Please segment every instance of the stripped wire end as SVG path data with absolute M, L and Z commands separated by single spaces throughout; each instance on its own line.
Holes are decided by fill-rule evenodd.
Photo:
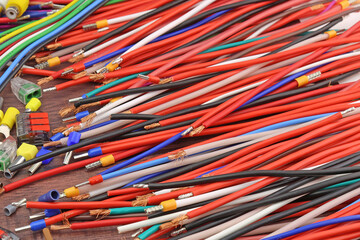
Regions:
M 184 199 L 189 198 L 193 196 L 193 193 L 191 192 L 189 193 L 183 194 L 179 196 L 178 195 L 178 199 Z
M 174 154 L 169 155 L 168 158 L 170 160 L 174 161 L 174 160 L 176 161 L 183 160 L 187 155 L 185 151 L 181 149 L 182 150 L 180 150 Z
M 57 231 L 59 230 L 70 229 L 70 226 L 68 225 L 51 225 L 50 228 L 50 230 Z
M 143 207 L 147 206 L 147 204 L 148 200 L 146 199 L 137 199 L 133 201 L 132 202 L 132 206 L 134 207 L 139 206 L 143 206 Z
M 159 84 L 164 84 L 169 83 L 173 81 L 173 78 L 171 77 L 169 78 L 161 79 L 159 82 Z
M 65 131 L 64 130 L 64 135 L 67 136 L 72 132 L 76 131 L 76 132 L 81 130 L 81 126 L 79 125 L 71 127 L 70 128 Z
M 172 220 L 171 223 L 174 224 L 170 227 L 175 227 L 184 225 L 185 221 L 188 220 L 188 216 L 187 215 L 183 215 L 183 216 L 178 217 Z
M 59 133 L 60 131 L 60 133 L 64 132 L 69 128 L 65 127 L 58 127 L 60 128 L 53 129 L 52 132 L 54 134 Z
M 42 78 L 38 80 L 37 84 L 40 86 L 44 84 L 49 83 L 49 82 L 54 80 L 55 79 L 51 76 L 47 76 L 49 77 Z
M 95 112 L 93 113 L 92 113 L 85 117 L 81 119 L 82 124 L 83 123 L 86 123 L 86 125 L 90 125 L 93 120 L 97 115 Z
M 72 76 L 72 79 L 76 80 L 77 79 L 87 76 L 88 73 L 85 71 L 83 71 L 79 73 Z
M 0 195 L 4 193 L 5 191 L 6 190 L 2 187 L 3 185 L 1 182 Z
M 86 104 L 80 106 L 77 108 L 76 108 L 74 112 L 77 113 L 87 110 L 88 108 L 96 106 L 101 105 L 101 102 L 96 102 L 92 103 Z
M 91 216 L 96 216 L 96 218 L 99 218 L 100 215 L 102 217 L 110 215 L 111 211 L 112 210 L 106 209 L 97 209 L 95 210 L 90 210 L 89 213 Z
M 82 54 L 80 54 L 76 56 L 75 55 L 67 61 L 71 63 L 76 63 L 82 60 L 83 58 L 84 60 L 84 55 Z
M 154 193 L 149 193 L 144 195 L 138 196 L 135 198 L 138 200 L 149 200 L 147 199 L 155 195 Z
M 202 125 L 197 128 L 193 130 L 189 133 L 189 136 L 193 137 L 194 136 L 200 134 L 205 128 L 206 127 Z
M 76 201 L 80 201 L 90 198 L 90 195 L 88 194 L 83 194 L 81 195 L 80 195 L 72 197 L 72 200 Z
M 161 124 L 159 123 L 154 123 L 149 125 L 148 125 L 144 127 L 145 130 L 149 130 L 159 127 L 161 127 Z
M 36 63 L 39 63 L 37 64 L 44 62 L 45 62 L 53 57 L 50 55 L 43 57 L 38 57 L 40 58 L 36 57 L 35 58 Z
M 102 74 L 100 73 L 98 74 L 91 74 L 90 76 L 90 80 L 97 82 L 100 81 L 106 77 Z
M 113 78 L 109 79 L 102 81 L 103 85 L 104 85 L 108 84 L 117 80 L 117 78 Z
M 76 109 L 74 105 L 70 106 L 68 106 L 63 108 L 58 112 L 61 117 L 63 118 L 71 113 L 73 113 L 75 110 Z
M 52 147 L 56 146 L 61 145 L 61 141 L 54 141 L 46 143 L 42 146 L 45 147 Z
M 175 225 L 171 222 L 168 222 L 161 224 L 159 228 L 161 230 L 163 230 L 175 227 Z
M 149 76 L 141 74 L 138 74 L 138 78 L 145 80 L 149 80 L 151 78 Z
M 76 97 L 78 98 L 73 98 L 68 100 L 69 102 L 70 103 L 77 102 L 83 99 L 82 97 Z
M 55 50 L 60 47 L 62 47 L 62 44 L 58 42 L 59 43 L 50 44 L 45 47 L 50 50 Z

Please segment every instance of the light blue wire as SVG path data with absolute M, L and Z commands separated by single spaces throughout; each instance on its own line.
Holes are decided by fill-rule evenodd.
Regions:
M 298 234 L 315 229 L 331 225 L 347 222 L 360 220 L 360 215 L 352 215 L 350 216 L 342 217 L 318 222 L 304 226 L 285 232 L 280 234 L 265 238 L 262 239 L 264 240 L 276 240 L 281 239 L 292 236 Z
M 82 11 L 80 12 L 71 19 L 50 33 L 37 40 L 31 44 L 19 53 L 19 54 L 14 60 L 12 63 L 3 74 L 0 79 L 0 85 L 2 85 L 13 71 L 19 63 L 31 50 L 35 48 L 42 43 L 54 37 L 61 32 L 66 29 L 69 29 L 73 24 L 78 22 L 84 15 L 102 3 L 102 0 L 96 0 L 93 2 Z

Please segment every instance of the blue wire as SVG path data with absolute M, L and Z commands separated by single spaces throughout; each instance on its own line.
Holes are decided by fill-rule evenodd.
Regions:
M 180 34 L 200 26 L 211 21 L 212 20 L 231 10 L 223 10 L 212 15 L 192 25 L 183 29 L 170 33 L 166 34 L 154 39 L 149 43 L 152 43 L 160 41 Z M 98 63 L 117 56 L 123 53 L 132 47 L 134 45 L 129 45 L 131 46 L 128 46 L 98 58 L 84 64 L 85 68 L 88 68 Z
M 132 172 L 138 171 L 147 168 L 166 163 L 172 161 L 168 157 L 164 157 L 147 162 L 136 165 L 127 168 L 123 168 L 151 154 L 158 149 L 160 149 L 175 141 L 181 137 L 181 133 L 171 138 L 155 147 L 143 153 L 123 162 L 112 167 L 100 173 L 103 177 L 103 180 L 126 174 Z M 267 131 L 276 129 L 296 124 L 304 123 L 310 121 L 330 115 L 334 113 L 325 113 L 327 114 L 322 114 L 290 120 L 265 127 L 261 128 L 245 134 L 244 135 Z M 203 174 L 207 174 L 213 171 L 218 170 L 215 169 Z
M 360 220 L 360 215 L 352 215 L 350 216 L 342 217 L 318 222 L 304 226 L 285 232 L 280 234 L 265 238 L 262 239 L 264 240 L 276 240 L 281 239 L 312 230 L 314 229 L 323 227 L 336 224 L 347 222 Z
M 109 179 L 120 175 L 122 175 L 117 173 L 119 172 L 113 172 L 115 171 L 125 167 L 152 154 L 165 147 L 174 142 L 182 137 L 182 132 L 175 135 L 167 140 L 156 146 L 138 155 L 120 163 L 106 170 L 101 173 L 103 180 Z
M 289 82 L 312 71 L 323 65 L 321 65 L 308 69 L 304 70 L 287 77 L 279 82 L 271 86 L 263 91 L 259 93 L 253 97 L 236 109 L 236 110 L 258 99 L 270 93 L 284 85 Z
M 174 169 L 168 169 L 170 170 L 166 170 L 159 172 L 150 174 L 139 178 L 129 183 L 122 187 L 123 188 L 129 187 L 134 185 L 135 184 L 145 181 L 149 179 L 160 175 L 171 171 Z
M 45 42 L 54 37 L 63 31 L 70 28 L 74 23 L 78 23 L 81 18 L 87 13 L 102 3 L 102 0 L 96 0 L 93 2 L 80 12 L 71 19 L 63 24 L 53 31 L 32 43 L 22 51 L 17 56 L 12 63 L 2 75 L 0 79 L 0 85 L 2 85 L 13 71 L 22 59 L 33 49 L 44 42 Z

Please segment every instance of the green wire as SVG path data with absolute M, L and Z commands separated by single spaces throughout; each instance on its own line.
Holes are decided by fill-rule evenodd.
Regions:
M 249 39 L 237 42 L 227 44 L 212 48 L 206 50 L 200 53 L 201 54 L 213 52 L 221 50 L 230 48 L 235 47 L 249 43 L 265 38 L 267 37 L 260 37 L 258 38 Z
M 112 0 L 107 3 L 104 5 L 106 6 L 114 4 L 125 1 L 126 0 Z
M 23 43 L 14 50 L 5 56 L 0 62 L 0 67 L 4 65 L 5 63 L 31 43 L 39 39 L 53 31 L 55 29 L 59 27 L 66 22 L 72 18 L 77 14 L 80 12 L 93 2 L 95 0 L 90 0 L 83 3 L 78 8 L 71 12 L 66 16 L 62 19 L 46 30 Z M 78 4 L 73 4 L 76 5 Z
M 134 74 L 127 76 L 114 81 L 105 85 L 90 92 L 84 95 L 88 96 L 86 97 L 91 97 L 107 89 L 117 85 L 124 82 L 131 80 L 137 77 L 139 75 L 137 74 Z M 146 71 L 139 74 L 147 74 L 151 72 L 152 71 Z
M 153 234 L 159 230 L 161 224 L 158 224 L 154 225 L 142 233 L 138 236 L 136 237 L 142 240 L 144 240 L 149 237 L 149 236 Z
M 356 179 L 348 181 L 347 181 L 340 183 L 324 188 L 325 189 L 330 189 L 334 188 L 347 186 L 355 183 L 359 181 L 360 181 L 360 179 Z
M 2 44 L 0 46 L 0 50 L 4 49 L 6 47 L 12 43 L 32 33 L 37 30 L 46 26 L 60 19 L 65 16 L 70 12 L 72 11 L 80 5 L 83 3 L 80 1 L 78 1 L 78 2 L 64 12 L 55 17 L 48 20 L 25 31 L 8 40 Z M 25 47 L 24 45 L 23 49 Z
M 152 207 L 154 206 L 149 206 L 141 207 L 143 206 L 139 206 L 137 207 L 130 207 L 114 208 L 110 208 L 110 215 L 119 215 L 123 214 L 140 213 L 144 213 L 145 209 Z

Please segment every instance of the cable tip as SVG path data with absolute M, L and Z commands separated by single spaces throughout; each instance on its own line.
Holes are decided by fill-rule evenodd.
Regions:
M 144 80 L 149 80 L 149 76 L 141 74 L 138 74 L 138 78 L 140 78 Z
M 50 228 L 50 230 L 57 231 L 59 230 L 70 229 L 70 226 L 66 225 L 51 225 Z
M 191 137 L 201 133 L 205 128 L 205 126 L 201 125 L 203 126 L 200 126 L 197 128 L 193 130 L 189 133 L 189 137 L 190 135 Z
M 69 99 L 69 103 L 71 103 L 79 101 L 83 99 L 82 97 L 79 97 L 75 98 Z
M 90 195 L 88 194 L 83 194 L 81 195 L 80 195 L 72 197 L 72 200 L 76 201 L 80 201 L 90 198 Z
M 91 24 L 87 24 L 82 26 L 82 27 L 84 31 L 88 31 L 92 30 L 97 29 L 97 24 L 95 23 Z
M 184 199 L 189 198 L 193 196 L 193 193 L 190 192 L 190 193 L 183 194 L 179 196 L 178 195 L 178 199 Z
M 171 236 L 174 237 L 179 235 L 185 232 L 186 232 L 186 228 L 182 227 L 182 228 L 175 230 L 170 233 Z
M 31 226 L 29 225 L 21 227 L 18 228 L 14 228 L 16 229 L 13 231 L 18 232 L 26 230 L 31 229 Z
M 133 187 L 136 188 L 148 188 L 148 184 L 134 184 Z
M 52 88 L 43 89 L 43 93 L 44 92 L 56 91 L 57 90 L 56 87 L 50 87 Z
M 102 166 L 102 165 L 101 161 L 98 161 L 91 163 L 85 166 L 85 167 L 87 171 L 91 171 L 98 168 Z
M 81 183 L 74 186 L 76 188 L 86 185 L 90 184 L 89 183 L 89 181 L 88 181 Z
M 85 153 L 77 155 L 74 156 L 74 158 L 75 160 L 83 158 L 88 157 L 88 153 L 86 151 Z
M 0 195 L 4 193 L 5 191 L 6 190 L 2 187 L 0 189 Z M 2 183 L 0 184 L 2 185 Z
M 73 72 L 73 70 L 71 67 L 70 69 L 65 70 L 61 73 L 61 77 L 62 76 L 69 74 Z
M 37 69 L 43 69 L 49 67 L 49 64 L 46 60 L 45 62 L 41 62 L 41 63 L 35 65 L 34 67 Z
M 43 78 L 42 78 L 38 80 L 37 84 L 40 86 L 49 82 L 55 79 L 51 76 Z
M 157 205 L 159 206 L 156 206 L 145 209 L 145 211 L 147 214 L 151 214 L 156 212 L 161 211 L 163 210 L 163 206 L 161 205 Z

